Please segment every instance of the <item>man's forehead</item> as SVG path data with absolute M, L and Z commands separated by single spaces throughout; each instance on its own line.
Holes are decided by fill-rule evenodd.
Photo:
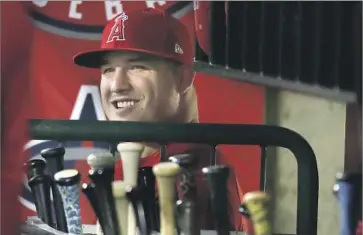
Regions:
M 154 56 L 144 53 L 138 52 L 120 51 L 118 52 L 109 52 L 104 55 L 102 59 L 102 65 L 118 62 L 122 63 L 123 62 L 145 61 L 146 62 L 150 61 L 151 62 L 161 61 L 163 59 L 156 56 Z

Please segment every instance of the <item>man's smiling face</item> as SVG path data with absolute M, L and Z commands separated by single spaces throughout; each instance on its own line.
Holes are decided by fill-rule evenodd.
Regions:
M 177 66 L 172 62 L 157 57 L 135 52 L 110 52 L 105 55 L 103 64 L 101 67 L 101 79 L 100 88 L 103 108 L 108 119 L 112 121 L 144 121 L 148 122 L 165 121 L 171 120 L 177 113 L 180 101 L 180 96 L 178 86 L 180 78 L 177 72 Z

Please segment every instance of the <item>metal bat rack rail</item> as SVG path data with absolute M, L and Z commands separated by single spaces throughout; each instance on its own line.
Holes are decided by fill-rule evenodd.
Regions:
M 30 120 L 30 134 L 31 138 L 38 140 L 77 141 L 99 141 L 112 143 L 121 142 L 157 142 L 164 145 L 172 143 L 193 143 L 208 144 L 212 146 L 216 146 L 220 144 L 239 145 L 250 145 L 283 147 L 289 149 L 294 155 L 297 161 L 298 175 L 297 216 L 297 223 L 296 234 L 301 235 L 317 235 L 317 229 L 318 192 L 319 188 L 316 158 L 312 148 L 304 138 L 294 131 L 282 127 L 263 125 L 210 124 L 167 124 L 153 123 L 89 121 L 47 120 L 35 119 L 37 120 Z

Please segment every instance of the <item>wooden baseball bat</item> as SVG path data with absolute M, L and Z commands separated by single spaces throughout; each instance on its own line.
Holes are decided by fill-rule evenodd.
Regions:
M 40 154 L 45 159 L 47 164 L 46 167 L 46 171 L 49 176 L 51 176 L 52 180 L 51 184 L 53 200 L 53 204 L 56 217 L 56 225 L 58 230 L 65 232 L 67 232 L 67 224 L 64 212 L 61 195 L 58 191 L 58 189 L 53 180 L 54 174 L 64 169 L 64 157 L 65 151 L 64 147 L 58 147 L 52 148 L 43 149 Z
M 128 214 L 129 202 L 126 195 L 126 190 L 125 190 L 127 185 L 125 182 L 121 181 L 113 181 L 112 184 L 113 197 L 114 197 L 116 211 L 118 220 L 118 224 L 120 229 L 121 235 L 127 235 L 128 233 Z
M 230 231 L 230 225 L 228 213 L 228 190 L 227 186 L 229 175 L 229 167 L 222 165 L 215 165 L 213 166 L 206 167 L 202 169 L 205 179 L 209 188 L 212 208 L 212 213 L 214 220 L 215 227 L 218 235 L 229 235 Z
M 93 209 L 97 218 L 98 218 L 96 224 L 96 234 L 99 235 L 103 235 L 103 229 L 105 226 L 105 220 L 104 215 L 99 207 L 99 204 L 96 191 L 96 187 L 94 183 L 87 184 L 85 183 L 83 184 L 82 185 L 82 192 L 84 193 Z
M 258 191 L 254 191 L 256 192 L 249 192 L 245 194 L 242 200 L 243 205 L 247 208 L 249 217 L 250 217 L 253 223 L 253 224 L 255 235 L 271 235 L 272 233 L 272 228 L 271 223 L 269 219 L 269 214 L 268 203 L 270 199 L 270 198 L 266 193 Z
M 200 235 L 200 228 L 198 227 L 197 210 L 197 190 L 195 180 L 195 173 L 197 166 L 197 162 L 195 158 L 192 154 L 184 153 L 186 154 L 182 154 L 174 155 L 169 157 L 169 161 L 176 163 L 181 167 L 181 171 L 179 175 L 179 182 L 181 190 L 181 200 L 177 200 L 177 222 L 180 228 L 181 232 L 185 235 Z
M 146 222 L 147 223 L 148 233 L 150 233 L 153 231 L 160 231 L 159 224 L 159 214 L 157 211 L 155 184 L 155 177 L 152 171 L 152 167 L 143 167 L 139 169 L 138 176 L 138 187 L 140 187 L 143 193 L 142 203 L 143 203 L 144 210 Z
M 150 234 L 147 225 L 146 221 L 144 208 L 142 203 L 142 199 L 144 195 L 144 193 L 140 187 L 134 187 L 128 186 L 125 188 L 126 194 L 128 199 L 131 203 L 135 212 L 135 216 L 137 224 L 137 226 L 139 229 L 139 235 L 148 235 Z
M 80 197 L 79 193 L 80 173 L 76 170 L 72 169 L 63 170 L 58 172 L 54 175 L 54 179 L 58 187 L 58 189 L 62 198 L 63 205 L 67 224 L 68 232 L 74 234 L 82 234 L 82 226 L 80 208 Z
M 174 235 L 176 226 L 175 221 L 175 188 L 176 178 L 180 171 L 181 170 L 178 164 L 171 162 L 164 162 L 156 164 L 153 168 L 153 172 L 156 178 L 157 183 L 158 187 L 159 198 L 160 214 L 160 235 Z
M 336 183 L 333 188 L 333 191 L 338 199 L 340 208 L 340 235 L 355 235 L 358 222 L 358 218 L 359 210 L 361 210 L 361 201 L 362 179 L 362 174 L 354 173 L 343 173 L 339 172 L 336 176 Z
M 132 187 L 136 187 L 137 185 L 139 164 L 141 155 L 144 149 L 143 145 L 139 143 L 128 142 L 124 142 L 117 145 L 117 149 L 120 154 L 120 157 L 122 161 L 123 177 L 123 181 L 128 185 Z M 128 235 L 135 235 L 136 231 L 136 220 L 134 211 L 131 203 L 129 203 L 128 208 L 128 226 L 127 224 Z
M 115 203 L 112 190 L 112 186 L 113 170 L 109 171 L 108 167 L 103 169 L 91 169 L 89 172 L 89 176 L 92 181 L 95 185 L 95 189 L 97 196 L 98 207 L 100 211 L 101 217 L 103 221 L 99 221 L 104 223 L 102 228 L 104 234 L 116 235 L 119 234 L 118 220 L 115 207 Z
M 104 152 L 100 153 L 96 153 L 90 154 L 87 158 L 87 162 L 91 169 L 95 170 L 102 169 L 106 170 L 110 172 L 111 173 L 107 174 L 111 178 L 110 180 L 112 181 L 114 177 L 114 171 L 115 159 L 113 155 L 109 152 Z M 99 211 L 98 207 L 98 203 L 94 201 L 98 198 L 92 198 L 98 196 L 93 196 L 95 187 L 94 183 L 92 188 L 91 184 L 89 187 L 85 185 L 84 191 L 94 210 L 98 219 L 96 223 L 97 231 L 97 235 L 102 235 L 103 233 L 103 229 L 105 225 L 105 220 L 104 215 L 103 213 Z M 91 199 L 92 200 L 97 204 L 92 205 Z M 96 210 L 98 210 L 97 214 Z

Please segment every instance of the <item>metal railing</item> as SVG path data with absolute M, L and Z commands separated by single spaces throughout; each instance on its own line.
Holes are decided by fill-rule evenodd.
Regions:
M 296 159 L 298 171 L 297 202 L 297 223 L 296 234 L 301 235 L 317 235 L 317 229 L 318 198 L 319 184 L 316 157 L 311 147 L 305 139 L 297 133 L 291 130 L 277 126 L 259 125 L 219 124 L 192 123 L 182 124 L 141 123 L 135 122 L 89 121 L 59 120 L 48 120 L 36 119 L 30 121 L 30 137 L 39 140 L 76 141 L 99 141 L 113 143 L 126 141 L 135 142 L 157 142 L 163 145 L 174 143 L 193 143 L 208 144 L 212 146 L 216 146 L 221 144 L 238 145 L 277 146 L 289 149 L 294 155 Z

